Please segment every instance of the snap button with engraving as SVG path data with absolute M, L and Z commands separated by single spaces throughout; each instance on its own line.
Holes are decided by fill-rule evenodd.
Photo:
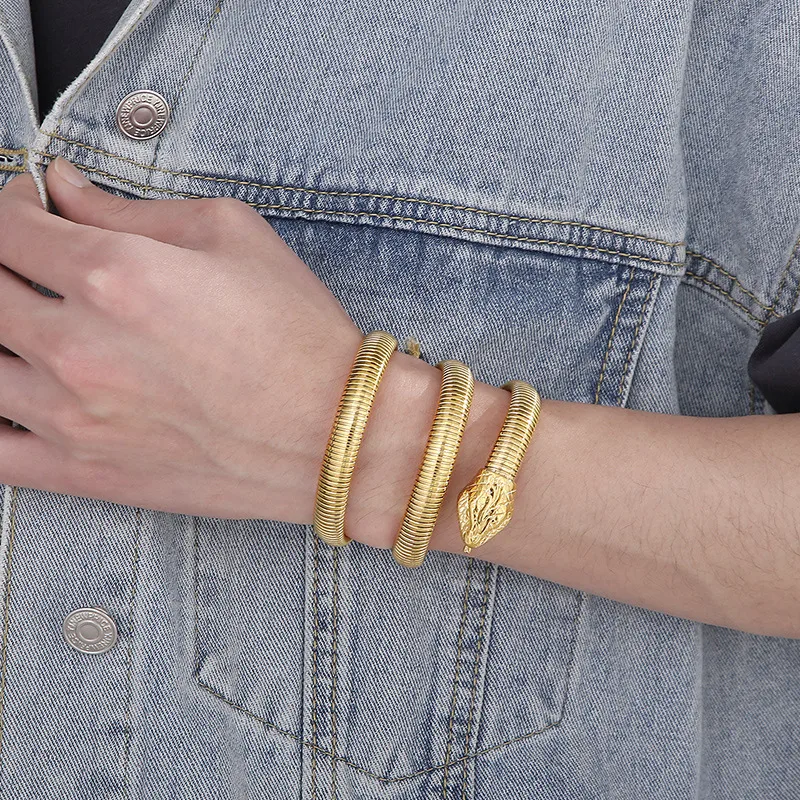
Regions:
M 69 613 L 66 617 L 63 624 L 63 631 L 66 641 L 74 648 L 82 653 L 95 654 L 105 653 L 113 647 L 117 640 L 117 628 L 113 618 L 100 608 L 80 608 Z
M 136 90 L 123 97 L 118 106 L 116 114 L 117 125 L 121 132 L 133 139 L 140 140 L 152 138 L 160 133 L 164 129 L 169 117 L 169 107 L 164 97 L 154 90 Z

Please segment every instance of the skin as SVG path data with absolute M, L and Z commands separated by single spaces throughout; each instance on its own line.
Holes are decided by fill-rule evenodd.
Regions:
M 236 199 L 126 200 L 90 184 L 78 188 L 63 177 L 72 166 L 59 157 L 46 170 L 47 187 L 60 216 L 45 212 L 30 174 L 17 175 L 0 192 L 0 317 L 0 342 L 13 353 L 0 354 L 0 415 L 29 429 L 0 426 L 0 482 L 172 512 L 214 517 L 271 519 L 307 524 L 312 521 L 317 478 L 336 405 L 362 335 L 338 301 L 257 212 Z M 470 555 L 615 600 L 690 619 L 761 634 L 800 638 L 800 481 L 800 422 L 797 415 L 711 419 L 664 415 L 545 399 L 538 428 L 518 474 L 514 516 L 506 529 Z M 391 548 L 420 462 L 438 398 L 440 372 L 432 365 L 398 351 L 392 356 L 375 401 L 354 474 L 346 520 L 347 536 L 372 547 Z M 477 381 L 467 428 L 430 548 L 461 553 L 456 513 L 457 495 L 486 462 L 508 406 L 509 392 Z M 24 278 L 59 292 L 60 298 L 42 296 Z

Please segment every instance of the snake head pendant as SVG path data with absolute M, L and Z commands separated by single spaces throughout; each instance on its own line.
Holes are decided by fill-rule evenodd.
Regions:
M 483 469 L 469 485 L 460 494 L 458 500 L 458 516 L 461 533 L 465 545 L 464 552 L 469 553 L 473 549 L 487 542 L 507 525 L 512 516 L 515 485 L 513 481 L 503 475 Z

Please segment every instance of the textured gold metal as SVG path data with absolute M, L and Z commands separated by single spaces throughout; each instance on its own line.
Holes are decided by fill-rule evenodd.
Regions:
M 486 465 L 458 497 L 458 519 L 464 545 L 464 552 L 468 553 L 490 540 L 508 524 L 512 516 L 516 489 L 514 481 L 538 421 L 541 408 L 541 398 L 534 387 L 524 381 L 512 380 L 502 386 L 511 392 L 511 399 L 505 420 Z
M 391 356 L 398 346 L 397 340 L 389 333 L 382 331 L 372 331 L 364 337 L 355 358 L 338 406 L 324 456 L 316 492 L 313 524 L 316 535 L 331 546 L 343 546 L 351 541 L 344 533 L 344 520 L 350 485 L 358 452 L 377 390 Z
M 474 377 L 468 366 L 457 360 L 447 360 L 438 362 L 437 366 L 442 372 L 442 381 L 437 408 L 418 473 L 398 535 L 392 549 L 395 560 L 403 566 L 416 567 L 423 563 L 462 440 L 472 400 L 474 387 Z

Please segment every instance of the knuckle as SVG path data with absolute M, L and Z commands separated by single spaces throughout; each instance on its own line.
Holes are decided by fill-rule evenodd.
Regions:
M 110 237 L 96 237 L 94 245 L 90 248 L 83 272 L 82 292 L 85 299 L 92 305 L 101 310 L 108 311 L 119 311 L 124 310 L 132 288 L 131 281 L 131 271 L 127 265 L 127 248 L 123 237 L 118 236 Z
M 95 264 L 86 270 L 83 288 L 84 297 L 96 308 L 106 311 L 113 311 L 124 307 L 124 299 L 127 294 L 126 279 L 115 266 L 110 264 Z
M 230 220 L 238 218 L 249 208 L 244 202 L 236 198 L 229 196 L 218 196 L 220 197 L 199 198 L 197 210 L 200 218 L 213 223 L 224 224 Z
M 74 391 L 84 391 L 99 384 L 104 371 L 97 362 L 97 358 L 91 355 L 88 348 L 80 347 L 62 338 L 58 343 L 50 347 L 47 362 L 51 371 L 61 384 Z
M 227 196 L 185 199 L 181 201 L 181 208 L 187 212 L 183 231 L 186 240 L 200 246 L 203 249 L 215 249 L 222 246 L 233 228 L 241 227 L 241 206 L 247 206 L 243 202 Z
M 85 442 L 90 435 L 90 431 L 93 423 L 81 410 L 79 406 L 73 404 L 69 404 L 54 412 L 51 420 L 51 424 L 57 436 L 63 444 L 69 446 L 73 453 L 77 451 L 74 446 L 78 443 Z

